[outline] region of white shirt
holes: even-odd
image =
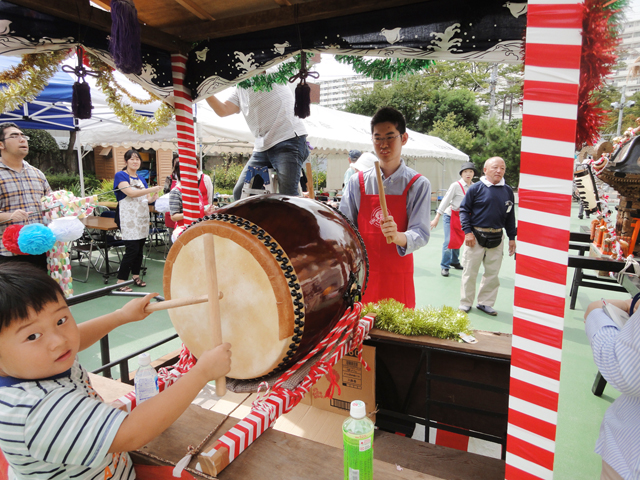
[[[630,318],[621,330],[601,309],[594,309],[586,319],[586,333],[591,345],[595,363],[602,375],[612,387],[622,393],[606,411],[595,450],[623,479],[640,479],[640,309]]]
[[[255,91],[251,88],[247,89],[236,88],[228,100],[239,107],[255,139],[254,146],[254,151],[259,152],[265,151],[279,143],[297,136],[308,135],[302,120],[294,115],[295,98],[288,86],[275,84],[270,92]]]

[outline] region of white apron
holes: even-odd
[[[150,220],[147,195],[139,197],[131,197],[127,196],[119,202],[120,228],[123,240],[138,240],[146,238],[149,233]],[[145,188],[143,183],[137,178],[130,177],[130,185],[133,187],[139,186]]]

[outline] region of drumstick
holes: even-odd
[[[378,160],[374,160],[374,164],[376,172],[379,192],[379,199],[383,215],[383,219],[385,222],[388,218],[388,214],[384,189],[382,179],[380,166]],[[391,244],[391,239],[386,236],[387,244]]]
[[[204,265],[206,272],[206,283],[209,299],[208,303],[210,320],[211,331],[213,339],[213,349],[222,343],[222,338],[218,287],[215,254],[215,246],[213,234],[208,233],[203,236],[204,248]],[[216,395],[223,397],[226,393],[226,379],[224,376],[215,380],[216,384]]]
[[[147,305],[145,309],[145,313],[150,313],[163,310],[185,306],[197,304],[204,303],[208,301],[208,295],[203,295],[196,297],[189,297],[163,301]],[[223,298],[223,294],[221,291],[218,296],[219,300]]]
[[[315,199],[315,195],[313,185],[313,181],[312,168],[310,163],[306,163],[306,168],[307,184],[309,199],[310,197],[313,201]]]

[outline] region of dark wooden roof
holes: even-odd
[[[169,51],[187,53],[194,42],[312,21],[360,13],[414,3],[425,0],[134,0],[142,27],[142,42]],[[93,5],[87,0],[10,0],[10,2],[36,11],[96,28],[103,31],[110,31],[111,20],[109,12],[110,0],[94,0]]]

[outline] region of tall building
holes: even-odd
[[[619,89],[626,85],[626,96],[629,97],[640,90],[640,77],[627,79],[628,67],[633,63],[636,58],[640,57],[640,19],[621,23],[620,30],[620,35],[622,42],[619,48],[619,60],[627,65],[615,71],[610,78],[612,85]]]
[[[336,109],[342,109],[350,98],[353,93],[364,88],[372,90],[375,80],[359,75],[352,76],[318,82],[320,86],[320,105],[323,106]]]

